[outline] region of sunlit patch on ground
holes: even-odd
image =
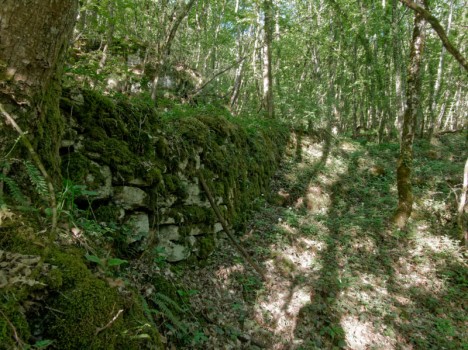
[[[378,329],[370,321],[362,321],[356,316],[344,316],[341,321],[341,325],[345,334],[346,341],[348,348],[355,350],[364,350],[371,349],[380,350],[395,349],[396,341],[394,338],[388,336],[384,336],[386,326],[382,325]]]

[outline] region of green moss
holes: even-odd
[[[216,219],[215,215],[211,208],[207,208],[196,206],[187,206],[180,209],[180,211],[185,219],[186,222],[193,223],[200,223],[211,224],[215,223]]]
[[[216,247],[216,241],[214,233],[209,235],[206,235],[202,237],[202,238],[199,242],[199,248],[198,257],[203,260],[207,259],[212,253]]]
[[[164,174],[163,179],[165,192],[168,193],[176,195],[178,198],[183,199],[187,198],[186,186],[185,185],[181,180],[179,176],[171,174]]]
[[[33,146],[41,157],[43,163],[49,174],[55,181],[59,183],[60,171],[60,164],[59,149],[65,124],[64,120],[60,112],[59,103],[61,92],[60,81],[53,80],[46,89],[44,94],[35,97],[35,103],[42,108],[37,123],[37,129],[34,133]]]
[[[158,155],[163,158],[166,157],[169,153],[169,146],[167,140],[163,137],[158,137],[155,143],[155,147],[154,145],[157,155]]]
[[[158,293],[160,293],[175,301],[179,300],[179,294],[177,293],[177,289],[175,285],[171,282],[167,280],[163,277],[159,275],[155,275],[152,279],[152,283]]]
[[[62,175],[66,178],[71,180],[75,184],[88,184],[90,189],[94,189],[98,187],[100,183],[104,182],[104,178],[100,171],[99,167],[91,161],[86,157],[80,153],[74,153],[66,155],[62,160]],[[88,174],[92,175],[94,179],[92,184],[88,183],[87,178],[86,180]]]
[[[142,342],[148,341],[160,348],[162,348],[157,330],[143,326],[147,321],[139,299],[133,294],[124,297],[119,294],[116,289],[111,287],[105,282],[97,278],[87,269],[82,257],[83,253],[77,250],[71,250],[66,252],[54,252],[50,260],[58,266],[63,274],[63,284],[59,294],[51,295],[48,301],[51,310],[46,317],[47,327],[46,336],[50,339],[54,339],[57,347],[61,349],[139,349],[145,346]],[[124,311],[110,326],[103,329],[120,310]],[[142,331],[150,337],[146,340],[134,337]]]
[[[83,261],[83,252],[78,249],[72,248],[62,251],[56,249],[52,250],[49,257],[46,262],[58,267],[62,274],[62,285],[64,289],[70,288],[74,288],[77,282],[87,279],[91,276],[91,272],[87,268]]]
[[[135,156],[130,150],[127,143],[113,138],[107,138],[100,141],[91,141],[86,144],[86,149],[90,151],[95,152],[101,155],[102,162],[107,165],[112,169],[118,172],[122,175],[132,176],[135,174],[137,167]]]
[[[55,339],[57,347],[61,349],[115,349],[119,339],[124,331],[124,321],[123,317],[118,317],[109,328],[98,332],[99,329],[107,325],[113,318],[119,310],[123,308],[122,302],[116,291],[107,286],[106,283],[90,276],[87,278],[76,281],[76,286],[59,294],[56,298],[51,307],[61,312],[50,317],[50,323],[48,326],[48,336]]]
[[[14,349],[18,348],[18,343],[15,338],[16,336],[23,341],[27,341],[30,337],[30,329],[26,318],[19,303],[14,294],[7,294],[0,290],[0,349]]]
[[[114,205],[102,205],[94,211],[94,213],[98,222],[103,222],[110,223],[119,222],[119,219],[121,215],[121,208],[118,207]]]

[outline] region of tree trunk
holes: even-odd
[[[395,76],[395,124],[399,132],[401,132],[402,121],[404,100],[402,92],[401,53],[400,55],[401,48],[399,47],[398,40],[399,33],[398,26],[398,8],[397,6],[398,0],[393,0],[392,5],[392,52]]]
[[[65,55],[72,33],[77,14],[78,0],[33,0],[29,1],[9,0],[3,0],[0,9],[0,102],[8,113],[14,116],[18,125],[27,133],[31,144],[53,176],[60,174],[58,153],[63,127],[63,122],[59,109],[59,100],[61,93],[60,79]],[[0,120],[0,155],[5,155],[11,149],[18,135],[3,117]]]
[[[458,208],[458,223],[460,231],[460,237],[466,248],[468,248],[468,225],[467,227],[468,212],[466,209],[467,202],[468,184],[468,158],[467,158],[464,169],[463,182],[463,186]]]
[[[397,164],[398,207],[393,218],[394,223],[401,228],[405,227],[412,211],[413,201],[413,194],[412,190],[411,177],[413,158],[413,144],[415,128],[420,101],[419,91],[421,64],[425,38],[424,31],[425,22],[423,16],[416,12],[414,23],[413,33],[410,51],[410,56],[407,80],[407,98],[405,111],[403,116],[403,120],[400,145],[400,155]]]
[[[440,99],[440,92],[443,79],[444,59],[446,47],[442,45],[441,51],[440,53],[436,79],[433,87],[433,91],[430,97],[430,106],[429,104],[430,116],[428,129],[428,139],[431,139],[434,132],[435,124],[435,117],[438,103]],[[453,0],[450,3],[450,11],[449,16],[445,30],[448,36],[449,35],[451,27],[453,12]]]
[[[263,64],[264,62],[263,71],[263,103],[265,110],[265,115],[269,118],[274,118],[273,88],[272,65],[273,20],[273,5],[271,0],[264,0],[264,41]]]

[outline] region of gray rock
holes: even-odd
[[[171,217],[165,217],[161,219],[160,219],[159,223],[160,225],[175,224],[176,222],[175,218]]]
[[[177,197],[173,195],[169,195],[166,197],[157,199],[157,205],[160,207],[165,207],[167,208],[172,207],[177,200]]]
[[[181,239],[181,237],[179,231],[179,227],[175,225],[165,225],[159,227],[159,236],[160,240],[167,241],[177,241]]]
[[[201,166],[201,159],[199,155],[198,154],[194,156],[195,160],[195,166],[196,170],[199,170]]]
[[[187,167],[188,163],[188,159],[184,159],[183,161],[178,164],[178,166],[180,170],[184,170]]]
[[[222,224],[218,222],[219,223],[215,223],[213,228],[213,232],[216,233],[217,233],[223,230]]]
[[[190,256],[191,252],[189,248],[181,244],[177,244],[170,241],[164,241],[159,243],[158,246],[164,248],[164,252],[163,254],[168,262],[176,262],[187,259]]]
[[[144,180],[140,178],[135,178],[130,180],[129,179],[128,183],[133,186],[140,186],[145,187],[150,186],[150,184],[149,182]]]
[[[196,226],[192,228],[191,229],[189,233],[189,236],[195,236],[200,235],[204,233],[200,227]]]
[[[61,142],[60,147],[63,148],[68,148],[74,145],[74,140],[61,140]]]
[[[90,162],[99,168],[99,171],[103,178],[103,181],[99,185],[95,192],[97,192],[95,199],[105,199],[111,197],[113,193],[112,184],[112,174],[110,168],[106,165],[100,165],[95,162]],[[86,176],[86,183],[89,185],[93,184],[95,181],[94,177],[91,173]]]
[[[145,213],[136,212],[128,217],[127,225],[131,228],[132,233],[127,236],[127,243],[132,243],[143,239],[148,237],[150,229],[148,215]]]
[[[135,209],[143,207],[146,207],[146,200],[148,196],[144,191],[139,188],[135,187],[125,186],[115,187],[114,190],[115,194],[114,198],[115,202],[121,206],[126,209]]]

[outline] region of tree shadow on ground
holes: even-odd
[[[417,260],[420,255],[414,253],[421,247],[411,230],[394,232],[389,226],[387,218],[396,205],[396,199],[390,188],[394,180],[390,169],[377,176],[369,170],[372,164],[388,161],[385,167],[392,167],[393,159],[386,157],[382,158],[383,148],[374,152],[355,151],[349,156],[346,169],[328,189],[331,201],[327,214],[317,217],[329,230],[324,239],[326,244],[320,255],[322,266],[316,279],[311,282],[313,286],[310,303],[301,309],[294,334],[302,343],[296,349],[352,348],[364,345],[386,348],[413,347],[421,349],[440,348],[455,349],[468,345],[458,327],[466,322],[466,305],[455,305],[450,303],[451,295],[456,300],[464,300],[459,291],[466,288],[466,271],[461,264],[449,266],[448,261],[440,263],[434,274],[455,274],[455,285],[452,289],[448,284],[443,291],[435,291],[423,281],[407,286],[404,281],[418,275],[407,270],[424,264]],[[434,316],[435,305],[443,305],[443,312],[439,308],[439,314]],[[359,333],[358,338],[350,339],[349,332]],[[389,149],[389,156],[395,150]],[[360,280],[367,283],[353,283]]]

